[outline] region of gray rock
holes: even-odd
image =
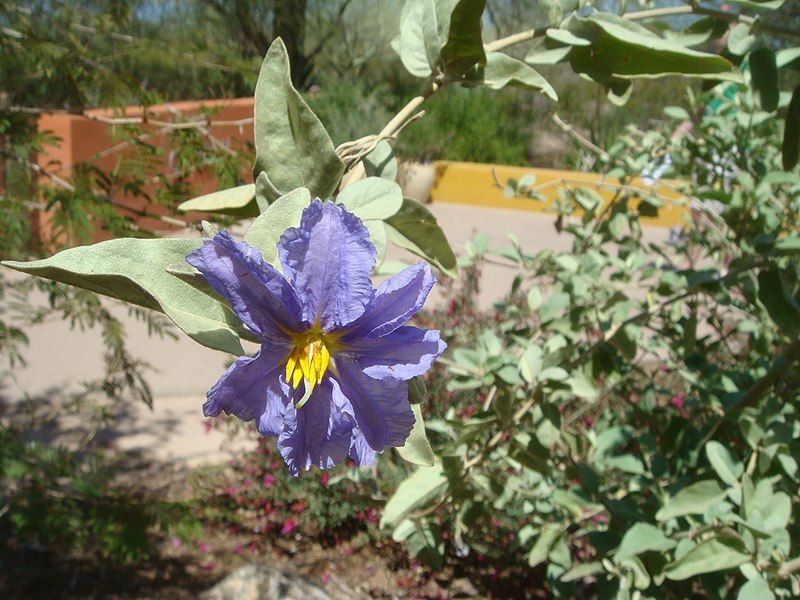
[[[332,600],[330,595],[302,576],[265,565],[251,563],[238,568],[227,576],[212,588],[201,595],[201,600]]]

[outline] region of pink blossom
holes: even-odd
[[[208,544],[204,542],[199,545],[199,551],[205,553],[209,552],[209,548]]]
[[[322,575],[322,580],[323,584],[327,584],[330,579],[330,573],[327,572]]]
[[[326,488],[329,482],[330,478],[330,474],[326,471],[324,472],[323,472],[320,478],[320,482],[322,486],[326,486]]]
[[[283,523],[281,531],[281,535],[289,535],[293,533],[297,528],[297,524],[294,519],[288,518]]]
[[[240,554],[243,552],[243,548],[244,549],[242,544],[236,544],[233,549],[233,552],[239,554]]]
[[[272,475],[265,475],[262,482],[264,487],[269,488],[273,486],[276,480],[276,477]]]
[[[173,537],[171,540],[171,545],[176,548],[177,548],[182,546],[182,541],[177,537]]]
[[[207,436],[213,428],[213,422],[211,419],[207,419],[203,421],[204,432]]]
[[[211,570],[215,570],[217,566],[216,563],[212,562],[208,562],[202,565],[203,569],[211,571]]]

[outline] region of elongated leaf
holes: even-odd
[[[568,582],[580,580],[592,575],[595,575],[604,571],[603,565],[599,560],[591,562],[580,564],[572,568],[562,575],[561,580],[563,582]]]
[[[255,183],[218,191],[186,201],[178,206],[178,210],[185,212],[193,211],[221,213],[241,217],[248,217],[257,216],[259,212],[255,202]]]
[[[790,292],[781,270],[777,266],[773,266],[768,269],[761,271],[758,276],[759,287],[758,292],[759,299],[766,308],[771,319],[792,338],[800,332],[800,306]]]
[[[787,110],[782,148],[782,157],[783,167],[785,171],[790,171],[797,165],[800,158],[800,83],[795,87]]]
[[[426,435],[424,423],[420,404],[412,404],[412,408],[415,418],[415,423],[409,436],[404,446],[397,448],[397,451],[403,459],[415,465],[425,467],[432,467],[434,464],[435,456]]]
[[[468,74],[464,82],[464,86],[484,86],[494,89],[501,89],[507,86],[527,88],[541,92],[553,100],[557,101],[557,94],[550,84],[533,68],[521,61],[500,52],[488,52],[485,65],[479,65]]]
[[[405,68],[413,75],[417,77],[428,77],[436,64],[441,50],[441,41],[438,32],[433,0],[407,0],[403,7],[400,17],[400,35],[394,43],[393,47],[400,57]]]
[[[739,590],[737,596],[737,600],[774,600],[775,596],[771,590],[769,585],[763,577],[759,576],[744,584]]]
[[[753,85],[758,92],[762,109],[768,112],[774,112],[777,108],[779,99],[778,74],[775,52],[768,48],[763,47],[753,51],[750,55],[749,60],[751,69]]]
[[[204,346],[237,355],[243,354],[237,331],[245,328],[231,310],[220,301],[195,289],[192,285],[166,271],[167,267],[185,260],[185,256],[200,245],[200,239],[133,239],[123,238],[65,250],[49,258],[31,262],[6,261],[4,265],[22,272],[64,283],[164,313],[181,329],[196,341]]]
[[[338,195],[337,202],[343,205],[351,212],[363,220],[386,220],[396,214],[400,209],[403,203],[403,197],[401,188],[396,182],[378,177],[368,177],[346,186]]]
[[[273,189],[268,191],[268,201],[274,200],[281,195],[300,187],[307,187],[314,197],[329,198],[340,182],[344,167],[323,125],[292,85],[291,81],[288,54],[282,40],[278,38],[272,44],[262,64],[255,94],[255,122],[254,126],[256,153],[254,179],[264,171]]]
[[[718,442],[712,440],[707,443],[705,448],[706,454],[712,466],[722,481],[730,486],[737,486],[744,469],[743,465],[739,462],[734,460],[727,448]]]
[[[684,580],[696,575],[732,569],[751,560],[750,556],[741,551],[726,539],[713,537],[695,546],[684,555],[666,566],[664,572],[667,578],[673,580]]]
[[[784,4],[786,0],[730,0],[734,3],[748,8],[769,9],[773,10],[779,8]]]
[[[564,24],[572,33],[592,41],[590,46],[574,46],[570,58],[574,71],[584,73],[600,83],[610,84],[615,77],[624,79],[661,77],[669,75],[742,81],[741,73],[729,62],[721,56],[695,51],[659,37],[640,25],[608,13],[593,13],[587,17],[573,16]]]
[[[701,514],[724,497],[725,492],[715,480],[705,480],[693,484],[683,489],[668,501],[656,514],[656,520],[665,521],[680,516],[692,514]]]
[[[486,59],[482,37],[481,19],[487,0],[436,0],[437,4],[443,5],[445,9],[450,11],[447,27],[447,36],[445,44],[441,49],[441,57],[445,74],[452,79],[458,79],[475,65],[484,63]]]
[[[549,553],[562,533],[562,528],[552,524],[548,524],[543,526],[531,550],[528,555],[528,562],[529,566],[533,567],[547,560]]]
[[[652,551],[661,552],[674,548],[678,543],[669,538],[659,528],[647,523],[635,523],[625,534],[614,557],[615,562],[620,563],[630,558],[638,555],[644,552]]]
[[[388,240],[420,256],[449,275],[454,276],[456,269],[456,258],[444,234],[439,226],[435,217],[421,204],[414,200],[405,198],[399,211],[394,215],[385,221]]]
[[[367,177],[381,177],[393,181],[397,179],[398,167],[394,152],[390,144],[386,140],[382,140],[377,145],[373,151],[362,161],[365,169]]]
[[[439,66],[450,80],[457,80],[474,65],[485,61],[481,30],[481,17],[486,0],[407,0],[400,17],[400,35],[393,45],[407,70],[416,77],[428,77]]]
[[[381,522],[381,527],[395,527],[415,508],[422,506],[435,497],[447,486],[447,479],[440,463],[432,467],[421,467],[399,485],[394,494],[386,504]]]
[[[309,205],[311,198],[309,190],[305,188],[298,188],[274,201],[259,217],[255,219],[244,236],[244,240],[252,246],[260,250],[265,261],[279,268],[279,262],[277,258],[277,243],[282,234],[290,227],[295,227],[299,226],[303,210]]]

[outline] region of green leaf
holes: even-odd
[[[697,575],[732,569],[751,560],[750,556],[742,552],[725,538],[713,537],[695,546],[680,558],[665,566],[664,573],[669,580],[684,580]]]
[[[731,31],[728,37],[727,43],[728,49],[733,55],[741,56],[749,52],[756,42],[756,37],[751,32],[751,25],[743,23],[738,23]]]
[[[781,7],[785,2],[785,0],[731,0],[731,1],[744,7],[762,9],[771,9],[773,10]]]
[[[396,182],[378,177],[368,177],[347,185],[338,195],[337,202],[344,206],[351,212],[364,221],[371,220],[386,220],[396,214],[403,204],[403,197],[401,188]]]
[[[721,480],[729,486],[738,486],[740,478],[744,470],[744,466],[739,462],[734,460],[727,448],[718,442],[712,440],[707,443],[705,449],[707,457],[712,466]]]
[[[456,80],[475,65],[484,63],[487,59],[483,46],[481,20],[485,5],[487,0],[435,0],[437,5],[442,5],[445,11],[449,11],[446,42],[441,49],[441,56],[446,76],[452,80]]]
[[[177,209],[183,212],[196,211],[220,213],[241,217],[250,217],[259,215],[258,207],[254,201],[256,192],[254,183],[210,193],[181,203]]]
[[[771,590],[769,584],[760,575],[746,583],[739,589],[737,596],[737,600],[775,600],[775,596]]]
[[[679,492],[666,503],[656,514],[656,520],[665,521],[680,516],[692,514],[701,514],[724,497],[726,493],[715,480],[704,480],[690,485]]]
[[[650,524],[640,522],[632,526],[625,534],[614,556],[615,562],[619,563],[642,553],[650,551],[662,552],[670,550],[676,546],[677,542],[669,538],[658,528]]]
[[[499,52],[488,52],[485,65],[479,65],[469,72],[464,81],[464,85],[468,87],[477,86],[484,86],[494,89],[501,89],[507,86],[518,87],[535,90],[541,92],[553,100],[557,101],[557,94],[550,84],[533,68],[521,61]]]
[[[563,582],[569,582],[583,579],[589,576],[595,575],[604,571],[602,563],[598,561],[591,562],[580,564],[572,568],[562,575],[561,580]]]
[[[481,17],[486,0],[407,0],[401,12],[400,21],[400,36],[393,44],[407,70],[416,77],[429,77],[439,65],[449,79],[456,80],[474,65],[485,61],[481,30]]]
[[[392,181],[396,180],[398,172],[398,166],[393,149],[387,140],[381,140],[372,151],[364,158],[363,163],[367,177],[380,177]]]
[[[546,39],[538,38],[533,45],[524,59],[526,63],[537,65],[553,65],[561,62],[567,58],[571,50],[571,45],[565,45],[563,46],[557,45],[551,48],[548,44]]]
[[[245,242],[260,250],[265,261],[279,268],[277,245],[279,239],[286,229],[299,226],[303,210],[310,204],[311,194],[307,188],[298,188],[279,198],[269,205],[265,211],[253,221],[243,238]]]
[[[522,355],[519,365],[519,370],[522,377],[526,382],[531,383],[536,381],[542,369],[543,356],[543,352],[540,346],[532,344],[528,346]]]
[[[421,204],[414,200],[405,198],[399,211],[394,215],[385,221],[387,236],[389,240],[421,257],[451,276],[455,276],[457,264],[455,256],[443,232],[439,226],[435,217]]]
[[[728,23],[723,20],[710,17],[704,17],[692,23],[681,31],[675,31],[667,30],[663,33],[667,39],[683,46],[696,46],[721,37],[728,32]]]
[[[203,243],[198,239],[136,239],[123,238],[65,250],[49,258],[31,262],[5,261],[4,265],[22,272],[67,284],[130,303],[162,312],[194,340],[207,347],[237,355],[243,354],[238,334],[244,327],[229,307],[213,297],[197,290],[190,284],[166,271],[168,266],[185,261],[186,255]]]
[[[778,72],[775,52],[769,48],[763,47],[753,51],[750,55],[749,60],[752,76],[752,82],[754,87],[759,94],[760,102],[762,109],[767,112],[772,112],[776,110],[778,106],[779,97],[778,78]]]
[[[788,106],[786,116],[782,149],[783,169],[788,172],[795,167],[800,159],[800,83],[795,88]]]
[[[774,265],[758,273],[758,297],[767,310],[770,317],[780,329],[790,337],[796,337],[800,332],[800,306],[790,292],[782,272],[778,267]]]
[[[409,401],[412,405],[421,403],[426,400],[428,395],[427,386],[421,376],[417,376],[408,380]]]
[[[417,77],[426,77],[430,76],[439,56],[441,48],[441,43],[437,29],[436,16],[432,0],[407,0],[403,7],[400,17],[400,34],[393,44],[393,47],[400,57],[403,64],[410,73]]]
[[[411,407],[415,417],[415,422],[411,432],[403,447],[397,447],[397,451],[404,460],[418,466],[427,467],[433,467],[435,458],[432,448],[426,436],[424,423],[420,404],[412,404]]]
[[[567,29],[549,28],[546,31],[547,38],[562,44],[570,46],[590,46],[592,41],[576,35]]]
[[[528,556],[528,562],[529,566],[533,567],[547,560],[549,553],[561,535],[562,531],[561,527],[551,524],[545,524],[542,528]]]
[[[386,504],[380,526],[394,528],[415,508],[422,506],[435,497],[447,487],[447,479],[440,463],[432,467],[423,467],[417,470],[399,485],[395,492]]]
[[[669,75],[742,81],[742,75],[732,64],[721,56],[696,51],[659,37],[640,25],[608,13],[593,12],[589,17],[571,16],[565,23],[570,31],[578,36],[591,40],[591,46],[574,46],[570,55],[571,64],[577,73],[584,73],[599,83],[609,84],[616,78],[630,79],[635,78],[655,78]]]
[[[387,235],[385,225],[383,221],[373,220],[364,221],[364,225],[367,229],[369,233],[371,242],[376,247],[376,268],[380,267],[384,261],[386,252],[387,242]]]
[[[254,135],[256,150],[254,179],[263,171],[271,185],[264,190],[270,202],[283,194],[300,187],[307,187],[314,197],[329,198],[338,186],[345,167],[337,155],[334,146],[323,125],[292,85],[288,55],[282,39],[278,38],[272,43],[262,64],[255,93],[255,112]]]
[[[776,66],[780,69],[790,65],[799,59],[800,59],[800,47],[794,47],[792,48],[783,48],[776,53]]]

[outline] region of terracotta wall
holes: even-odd
[[[77,163],[88,162],[107,172],[113,170],[130,151],[116,136],[116,130],[121,126],[100,121],[96,118],[118,119],[123,118],[143,119],[146,115],[141,107],[128,107],[123,113],[106,109],[89,110],[82,115],[60,114],[42,115],[37,125],[40,132],[51,132],[61,140],[57,145],[47,146],[37,157],[37,163],[48,172],[68,178]],[[151,124],[149,120],[179,122],[201,117],[200,107],[217,109],[211,117],[210,133],[221,143],[231,148],[244,149],[253,140],[253,97],[228,100],[186,101],[148,107],[146,114],[148,122],[139,126],[147,131],[146,143],[165,149],[160,172],[166,174],[171,171],[168,135],[160,124]],[[143,197],[137,197],[120,191],[114,198],[115,203],[123,205],[119,210],[143,228],[158,230],[171,229],[171,225],[158,218],[142,216],[142,212],[157,215],[165,215],[169,212],[165,207],[150,203]],[[216,184],[208,172],[197,171],[192,180],[192,197],[216,190]],[[37,211],[33,216],[34,231],[42,242],[51,238],[50,215],[45,211]],[[243,165],[243,176],[249,176],[249,165]],[[149,194],[156,190],[155,184],[145,189]],[[103,239],[103,232],[97,232],[97,239]],[[242,121],[247,123],[223,123]]]

